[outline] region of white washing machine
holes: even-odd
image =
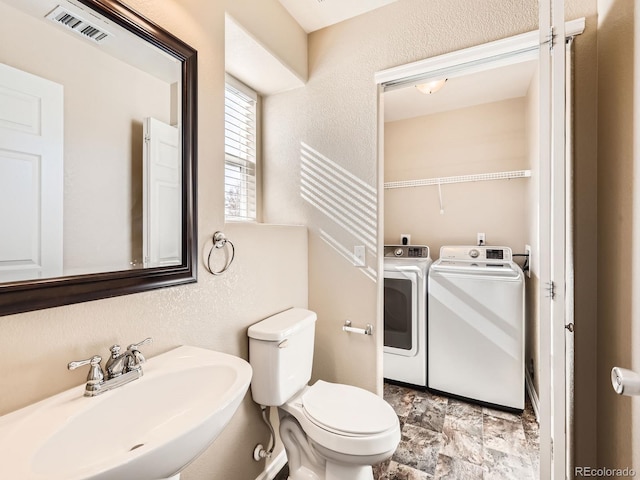
[[[423,387],[427,387],[427,324],[427,288],[428,272],[432,262],[428,246],[419,245],[389,245],[384,247],[384,336],[383,367],[384,377],[387,379]]]
[[[456,396],[507,409],[520,410],[524,409],[524,364],[524,276],[519,266],[512,261],[512,251],[507,247],[477,246],[442,246],[439,257],[430,268],[428,287],[428,388]]]

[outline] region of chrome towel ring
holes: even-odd
[[[225,233],[218,231],[214,233],[212,240],[213,244],[208,254],[206,267],[209,272],[214,275],[219,275],[227,271],[234,259],[235,255],[235,248],[232,242],[226,238]],[[211,266],[211,257],[214,249],[221,249],[227,245],[227,244],[231,246],[231,254],[224,267],[218,271],[214,271]]]

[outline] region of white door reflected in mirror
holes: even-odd
[[[172,265],[179,265],[181,261],[181,181],[180,146],[178,129],[154,118],[145,118],[144,129],[143,206],[143,245],[144,267],[150,267]]]
[[[0,63],[0,230],[0,282],[55,277],[62,275],[63,255],[63,95],[64,91],[62,85]]]

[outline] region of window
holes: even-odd
[[[241,83],[231,77],[227,76],[225,88],[225,220],[240,220],[249,221],[256,220],[256,180],[257,146],[257,108],[258,98],[256,93]]]

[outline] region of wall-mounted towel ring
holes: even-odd
[[[235,255],[235,248],[232,242],[226,238],[225,233],[218,231],[214,233],[212,240],[213,244],[208,254],[206,267],[209,272],[214,275],[219,275],[225,272],[230,266],[234,259]],[[231,254],[224,267],[218,271],[214,271],[211,267],[211,257],[214,249],[221,249],[227,245],[227,244],[231,246]]]

